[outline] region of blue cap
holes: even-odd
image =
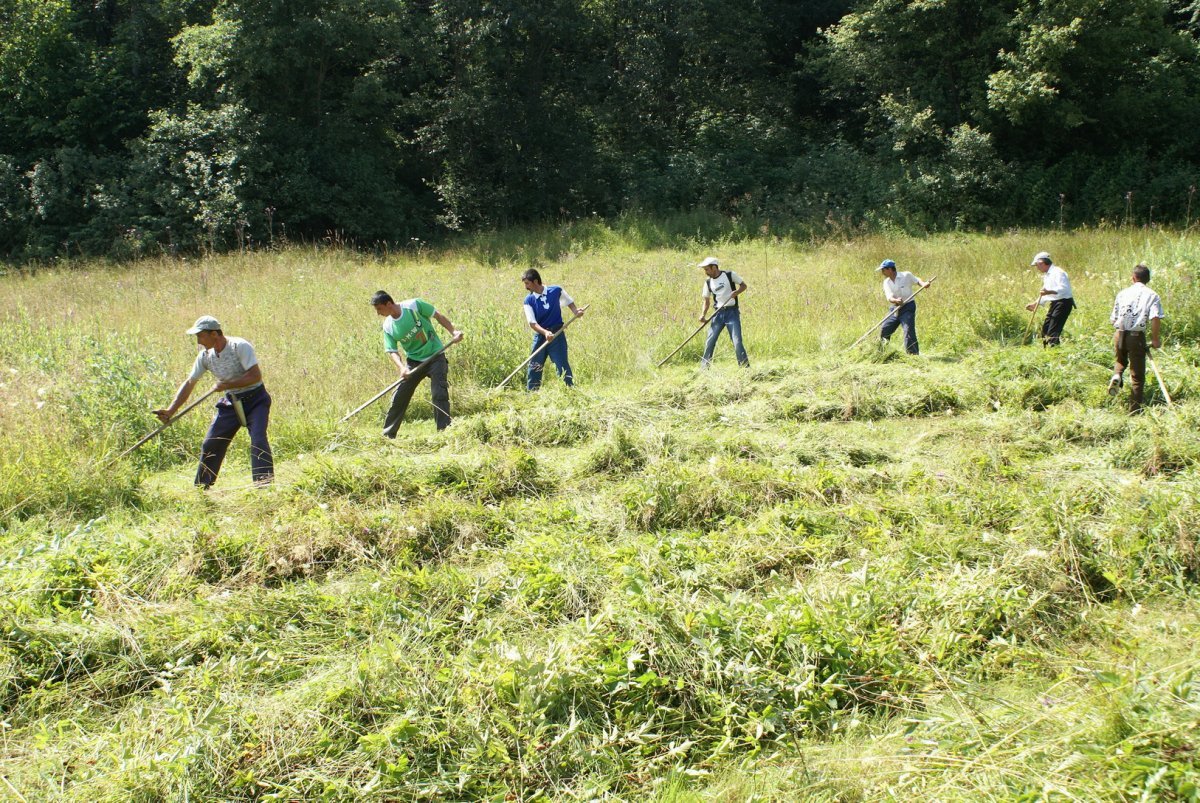
[[[891,259],[885,259],[879,266],[876,270],[881,271],[885,269],[896,269],[896,263]]]

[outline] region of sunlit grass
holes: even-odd
[[[732,799],[1187,799],[1195,783],[1195,580],[1200,577],[1197,408],[1190,379],[1199,358],[1195,240],[1161,232],[1028,233],[802,244],[746,239],[688,245],[687,235],[625,225],[558,228],[539,238],[482,237],[454,252],[375,257],[301,249],[187,262],[51,270],[0,279],[0,762],[5,793],[28,799]],[[211,493],[189,487],[206,413],[190,415],[128,461],[105,462],[156,423],[146,411],[167,401],[195,354],[185,329],[204,312],[257,345],[271,392],[279,480],[270,489],[251,488],[241,440]],[[394,444],[378,437],[379,407],[341,428],[335,420],[392,380],[367,297],[378,288],[431,299],[469,334],[451,361],[456,424],[436,434],[423,396]],[[1162,363],[1178,406],[1169,411],[1152,384],[1147,414],[1133,420],[1106,393],[1108,303],[1134,261],[1149,260],[1169,315]],[[490,388],[527,354],[519,272],[531,262],[593,310],[570,336],[578,389],[549,380],[539,395]],[[652,365],[693,329],[701,306],[697,260],[714,252],[753,286],[744,308],[752,369],[737,369],[724,342],[713,371],[697,370],[698,344],[663,372]],[[939,283],[921,298],[922,357],[870,346],[842,351],[882,315],[875,265],[886,256]],[[1039,282],[1027,261],[1045,247],[1070,271],[1081,306],[1059,351],[1017,345]]]

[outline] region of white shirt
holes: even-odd
[[[909,271],[897,271],[896,279],[885,278],[883,284],[883,291],[886,299],[891,304],[891,299],[897,297],[907,301],[914,295],[914,285],[921,285],[921,280]]]
[[[702,294],[703,298],[715,297],[717,307],[721,307],[727,304],[734,290],[744,282],[736,272],[730,271],[721,271],[716,278],[710,278],[706,275]]]
[[[227,337],[225,348],[218,354],[214,349],[202,349],[196,357],[189,380],[194,381],[199,380],[206,371],[210,371],[220,381],[224,382],[233,380],[242,376],[251,368],[258,363],[253,346],[245,340],[237,337]],[[262,385],[261,381],[253,385],[236,389],[240,392]]]
[[[1144,284],[1137,282],[1119,292],[1116,297],[1111,317],[1114,328],[1125,331],[1144,331],[1151,319],[1165,317],[1158,294],[1152,291]]]
[[[1051,265],[1043,276],[1043,290],[1052,291],[1053,295],[1047,294],[1039,297],[1039,306],[1057,300],[1073,298],[1073,294],[1068,276],[1065,271],[1056,265]]]

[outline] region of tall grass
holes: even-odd
[[[482,238],[453,252],[375,258],[308,250],[12,276],[1,282],[0,359],[0,780],[14,799],[133,800],[662,799],[1194,799],[1196,580],[1200,579],[1197,410],[1186,378],[1195,365],[1194,240],[1166,233],[1088,232],[801,244],[738,238],[644,251],[641,244],[674,239],[629,223],[561,229],[539,239]],[[278,483],[249,489],[240,443],[213,492],[188,487],[205,414],[193,414],[129,461],[101,462],[155,424],[146,410],[166,402],[195,354],[184,329],[205,311],[256,343],[273,396]],[[436,434],[423,400],[394,444],[377,436],[379,409],[340,429],[335,418],[391,381],[368,294],[378,288],[430,298],[469,333],[451,365],[457,422]],[[1169,315],[1163,364],[1179,405],[1170,413],[1154,391],[1148,414],[1131,420],[1106,394],[1108,304],[1131,264],[1150,260]],[[518,273],[531,262],[594,310],[570,337],[579,386],[573,393],[551,379],[538,395],[488,389],[527,353]],[[696,371],[694,350],[662,373],[651,366],[695,326],[701,284],[693,263],[715,252],[754,287],[743,308],[753,368],[736,369],[724,343],[714,370]],[[872,346],[840,352],[882,314],[875,265],[886,255],[940,283],[921,298],[922,358]],[[1081,304],[1062,349],[1019,348],[1020,304],[1039,287],[1028,256],[1045,247],[1070,270]]]

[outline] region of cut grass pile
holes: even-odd
[[[45,512],[11,520],[3,548],[5,778],[26,797],[325,799],[658,796],[668,799],[752,789],[781,798],[804,792],[838,799],[879,794],[1038,795],[1044,783],[1020,762],[1052,760],[1064,729],[1078,737],[1078,774],[1056,769],[1053,784],[1067,796],[1086,796],[1094,784],[1117,796],[1135,778],[1186,790],[1197,778],[1181,759],[1194,725],[1177,707],[1196,704],[1190,679],[1166,661],[1131,670],[1103,658],[1056,681],[1051,670],[1104,634],[1121,609],[1191,601],[1197,576],[1196,431],[1192,406],[1131,420],[1114,408],[1085,409],[1071,394],[1039,411],[992,403],[991,394],[955,390],[955,378],[989,372],[987,355],[960,363],[930,364],[906,356],[872,367],[878,377],[850,416],[761,418],[762,412],[811,403],[827,392],[817,367],[797,362],[657,380],[637,390],[636,414],[622,402],[627,389],[505,397],[439,435],[417,426],[393,445],[350,437],[284,467],[274,489],[191,492],[181,467],[87,522]],[[1110,714],[1125,723],[1099,744],[1086,699],[1107,694],[1130,699]],[[951,406],[911,403],[954,393]],[[972,725],[977,708],[1006,710]],[[1025,691],[1026,683],[1057,702],[1049,706]],[[987,771],[975,781],[963,767],[972,761]],[[1159,693],[1160,672],[1179,693]]]

